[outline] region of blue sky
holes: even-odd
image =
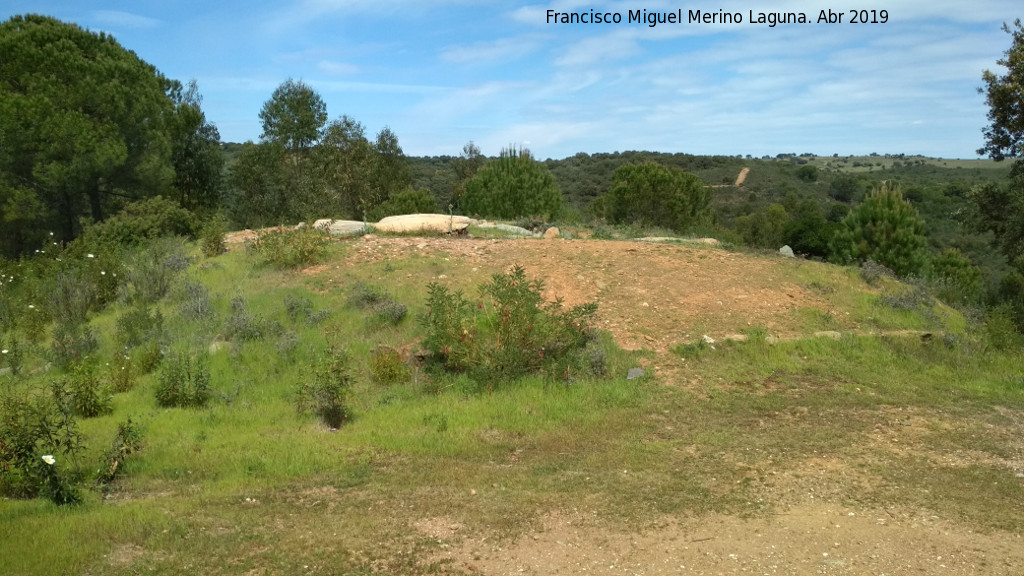
[[[1022,14],[1018,1],[894,0],[875,3],[728,0],[706,3],[653,0],[537,3],[477,0],[245,0],[171,2],[147,0],[124,3],[85,0],[70,2],[7,0],[1,16],[37,12],[110,34],[170,78],[198,81],[207,117],[218,126],[223,140],[239,142],[260,137],[259,110],[278,84],[290,77],[303,80],[323,95],[331,119],[347,114],[365,125],[369,137],[389,125],[408,155],[457,155],[470,139],[492,156],[509,143],[529,147],[537,158],[561,158],[575,154],[632,150],[761,156],[786,152],[828,154],[906,153],[957,158],[976,158],[987,109],[978,91],[983,68],[993,69],[1012,39],[1000,27]],[[887,24],[781,24],[774,27],[748,23],[750,12],[805,12],[814,22],[820,10],[847,11],[853,6],[887,10]],[[627,24],[628,10],[659,11],[694,10],[740,12],[744,24]],[[547,24],[546,10],[621,12],[622,24]]]

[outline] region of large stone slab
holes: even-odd
[[[350,236],[361,235],[366,232],[366,226],[364,222],[359,221],[335,220],[328,227],[329,233],[333,236]]]
[[[469,227],[470,219],[464,216],[453,216],[442,214],[413,214],[409,215],[390,216],[373,225],[378,232],[393,233],[410,233],[421,232],[452,233],[461,231]]]

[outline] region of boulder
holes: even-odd
[[[518,226],[508,224],[484,222],[476,225],[481,228],[491,228],[518,235],[529,237],[537,236],[538,235],[529,230]]]
[[[544,239],[553,239],[561,237],[558,227],[549,227],[544,234]]]
[[[453,233],[459,232],[469,227],[470,219],[464,216],[453,216],[442,214],[413,214],[409,215],[390,216],[373,225],[378,232],[393,233],[409,233],[420,232]]]
[[[314,222],[313,227],[315,229],[322,230],[328,228],[331,224],[333,220],[331,219],[319,219]]]
[[[792,258],[796,256],[795,255],[791,247],[787,245],[785,245],[779,249],[779,253],[784,256]]]
[[[348,236],[361,235],[365,232],[366,224],[360,221],[338,220],[334,220],[328,227],[329,233],[333,236]]]
[[[635,367],[629,369],[627,373],[627,380],[635,380],[641,378],[645,375],[645,371],[639,367]]]

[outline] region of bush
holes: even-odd
[[[676,168],[650,162],[642,164],[627,164],[615,169],[611,188],[596,200],[591,212],[602,215],[610,222],[616,224],[636,224],[643,227],[664,227],[679,233],[685,233],[691,228],[712,222],[712,214],[710,206],[711,192],[698,177]]]
[[[737,218],[735,222],[735,228],[748,246],[759,248],[777,249],[781,247],[784,241],[785,233],[791,219],[783,206],[779,204],[772,204],[765,210]]]
[[[181,236],[190,237],[194,235],[196,224],[193,215],[174,201],[158,196],[127,205],[122,211],[100,223],[89,226],[85,229],[79,242],[84,246],[113,248],[117,246],[132,246],[141,244],[147,241],[169,236]]]
[[[297,230],[280,228],[260,235],[253,241],[247,243],[247,251],[259,259],[261,263],[268,264],[278,268],[293,268],[315,264],[323,256],[329,241],[329,236],[327,232],[307,226]]]
[[[972,264],[968,258],[956,250],[947,250],[933,258],[931,263],[930,278],[939,298],[948,303],[971,304],[978,303],[982,295],[983,282],[981,270]]]
[[[432,282],[428,287],[427,312],[418,318],[428,333],[423,343],[448,369],[466,372],[492,389],[496,383],[539,371],[566,356],[585,347],[592,334],[587,320],[596,312],[597,303],[588,303],[563,312],[560,300],[545,303],[542,294],[543,284],[542,280],[527,280],[523,267],[517,266],[509,274],[494,274],[491,282],[480,287],[481,302],[475,304],[464,298],[461,292],[452,293],[444,286]]]
[[[225,331],[226,338],[244,341],[253,341],[262,339],[268,330],[266,321],[249,313],[247,301],[241,296],[235,296],[231,301],[231,313],[227,320]]]
[[[872,259],[888,267],[901,277],[918,274],[922,271],[928,259],[927,242],[924,222],[913,207],[903,199],[899,189],[890,190],[885,185],[873,192],[844,219],[829,244],[832,261],[844,264]]]
[[[193,320],[204,320],[213,316],[215,312],[209,290],[199,281],[186,280],[182,286],[182,291],[181,302],[179,306],[180,312],[185,318]]]
[[[321,360],[315,371],[313,378],[304,380],[300,387],[297,397],[297,406],[300,413],[312,413],[328,426],[335,429],[340,428],[350,417],[347,403],[352,384],[352,379],[349,368],[349,357],[347,353],[332,346]]]
[[[149,308],[144,302],[140,302],[124,313],[118,316],[115,323],[116,334],[118,343],[129,349],[137,347],[149,339],[158,338],[163,329],[163,317],[159,310],[151,313]]]
[[[433,213],[437,211],[437,205],[434,197],[428,190],[407,188],[369,211],[368,218],[372,221],[378,221],[388,216],[396,215],[426,213]]]
[[[895,273],[887,267],[868,258],[860,267],[860,276],[866,283],[872,286],[876,286],[882,277],[896,278]]]
[[[177,352],[171,354],[162,365],[158,377],[158,384],[156,392],[156,399],[159,406],[166,407],[204,407],[208,402],[211,394],[210,383],[209,360],[206,354],[193,355],[182,352]]]
[[[122,468],[125,461],[128,456],[138,451],[141,447],[142,430],[130,418],[118,425],[118,430],[112,443],[105,455],[102,467],[97,472],[96,481],[101,486],[105,486],[112,482]]]
[[[116,393],[126,392],[134,388],[137,381],[137,377],[133,363],[130,355],[118,353],[114,357],[113,361],[109,365],[109,379],[112,390]]]
[[[511,220],[528,216],[540,216],[548,220],[555,220],[564,208],[564,199],[556,181],[549,171],[534,159],[528,150],[511,147],[502,150],[499,157],[489,161],[467,182],[465,194],[461,200],[461,207],[464,213]]]
[[[150,243],[137,251],[128,258],[125,274],[125,284],[128,291],[128,300],[154,304],[167,294],[174,280],[178,274],[188,268],[191,262],[185,251],[185,247],[181,240],[176,238],[162,238]]]
[[[51,357],[54,364],[63,370],[69,370],[72,366],[88,357],[98,349],[99,344],[94,331],[86,324],[76,324],[61,322],[54,327],[53,342],[51,348]]]
[[[412,375],[412,370],[405,362],[397,350],[387,346],[379,346],[370,352],[370,368],[371,380],[376,383],[385,385],[408,381]]]
[[[34,497],[41,493],[59,499],[70,491],[60,489],[67,483],[55,470],[39,466],[44,455],[52,456],[60,454],[73,460],[82,447],[82,438],[73,415],[54,399],[52,395],[36,390],[17,390],[5,389],[0,394],[0,494],[12,497]]]
[[[205,257],[211,258],[219,255],[225,253],[227,249],[225,241],[225,237],[228,231],[228,220],[223,216],[218,214],[205,224],[201,230],[200,241],[201,250]]]
[[[387,324],[394,326],[398,324],[406,317],[407,307],[394,301],[383,289],[358,282],[351,288],[348,299],[348,305],[370,313],[366,319],[367,325],[371,327]]]
[[[87,418],[103,415],[112,412],[113,406],[111,389],[96,376],[94,366],[89,362],[83,362],[74,366],[69,376],[60,383],[54,383],[54,396],[57,402],[63,405],[72,413]]]

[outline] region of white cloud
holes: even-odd
[[[128,12],[108,10],[101,10],[92,12],[93,19],[103,25],[115,28],[152,28],[158,26],[160,21],[156,19]]]
[[[357,73],[359,71],[359,67],[348,63],[326,60],[322,60],[317,63],[317,69],[324,73],[332,75],[349,75]]]
[[[445,62],[455,64],[478,63],[486,63],[520,58],[534,52],[539,49],[543,41],[541,37],[533,35],[510,38],[503,38],[486,42],[480,42],[468,45],[455,45],[444,48],[440,54],[440,59]]]

